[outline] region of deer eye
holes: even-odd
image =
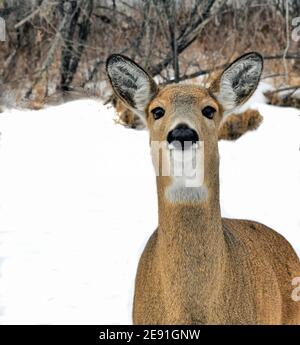
[[[153,109],[152,108],[151,113],[152,113],[155,120],[156,120],[164,116],[165,112],[165,110],[164,109],[160,107],[157,107]]]
[[[216,111],[216,109],[210,106],[207,106],[202,109],[202,114],[209,119],[212,119],[214,115],[214,114]]]

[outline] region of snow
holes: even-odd
[[[113,123],[114,111],[96,101],[82,100],[37,111],[10,110],[0,115],[0,323],[51,324],[130,324],[135,273],[139,257],[148,238],[157,225],[157,212],[154,171],[151,163],[147,133],[123,128]],[[299,134],[300,130],[299,111],[291,108],[281,108],[265,105],[261,99],[254,98],[252,105],[260,110],[265,119],[262,125],[256,132],[249,133],[236,142],[220,142],[221,168],[221,201],[223,215],[238,218],[247,218],[259,221],[275,229],[284,235],[300,253],[300,169]]]

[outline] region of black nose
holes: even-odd
[[[175,128],[168,133],[167,140],[169,144],[173,143],[176,149],[180,149],[184,150],[185,148],[189,148],[192,144],[197,142],[198,140],[199,142],[199,137],[196,131],[190,128],[188,125],[184,124],[178,124]],[[179,146],[180,144],[180,147],[176,147]]]

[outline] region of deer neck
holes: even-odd
[[[162,269],[162,275],[169,289],[173,289],[169,283],[176,281],[178,296],[182,296],[189,291],[193,295],[197,285],[197,298],[208,303],[214,299],[214,293],[219,294],[216,291],[216,281],[220,281],[225,274],[226,254],[226,247],[222,227],[219,197],[219,179],[217,171],[213,176],[211,181],[204,183],[205,192],[198,200],[191,202],[170,202],[167,197],[167,188],[168,188],[161,177],[157,177],[159,219],[158,240],[158,254],[160,258],[159,263]]]
[[[217,252],[222,250],[225,245],[224,237],[222,227],[220,207],[219,196],[219,183],[217,181],[209,186],[204,186],[203,196],[196,201],[191,202],[185,201],[170,202],[166,196],[167,192],[166,187],[160,183],[158,176],[157,181],[158,196],[159,230],[161,237],[169,248],[180,249],[193,256],[202,257],[208,256],[215,257]]]

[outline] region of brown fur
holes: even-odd
[[[150,239],[140,260],[136,281],[133,317],[134,324],[300,324],[300,303],[292,300],[291,295],[293,288],[291,281],[295,277],[300,275],[300,263],[292,247],[281,235],[261,224],[244,220],[222,219],[220,212],[218,167],[219,159],[217,145],[217,130],[221,120],[221,109],[215,117],[214,126],[207,126],[200,110],[204,104],[210,104],[219,109],[221,108],[205,89],[192,86],[170,86],[161,91],[148,107],[148,124],[151,140],[161,140],[165,137],[170,125],[170,120],[179,107],[179,113],[183,106],[193,113],[196,126],[207,145],[205,155],[211,158],[205,160],[205,184],[208,188],[209,194],[207,200],[197,203],[176,204],[168,202],[163,194],[170,181],[170,177],[157,176],[159,211],[159,226]],[[159,127],[150,115],[149,111],[158,105],[163,106],[167,112]]]
[[[227,119],[221,125],[218,135],[219,140],[235,140],[239,138],[247,132],[257,129],[263,121],[263,118],[257,110],[249,109],[244,112],[240,114],[233,114],[229,115]]]
[[[232,114],[227,117],[222,123],[219,130],[219,140],[237,140],[246,133],[254,130],[258,128],[262,122],[263,118],[257,110],[248,109],[240,114]],[[116,110],[117,117],[115,122],[124,126],[125,127],[134,129],[138,128],[140,129],[144,128],[141,124],[139,117],[131,110],[120,100],[117,98],[113,104]]]
[[[293,300],[291,296],[293,290],[292,279],[300,275],[300,262],[291,245],[279,234],[264,225],[248,220],[237,220],[221,218],[219,194],[219,163],[218,138],[223,136],[218,132],[223,119],[223,106],[217,101],[213,91],[219,90],[217,81],[210,90],[192,85],[171,85],[159,90],[149,92],[149,99],[145,91],[141,96],[145,103],[145,117],[150,136],[150,142],[164,142],[170,130],[179,123],[185,122],[199,134],[199,139],[204,145],[204,162],[201,168],[204,172],[204,180],[201,187],[206,192],[198,198],[189,198],[187,193],[181,200],[169,198],[167,192],[169,187],[174,185],[174,177],[161,175],[162,160],[170,155],[167,147],[162,147],[161,153],[152,150],[152,156],[156,171],[160,172],[157,177],[158,211],[158,227],[149,240],[140,259],[136,280],[133,314],[134,324],[300,324],[300,303]],[[124,95],[123,100],[129,99],[128,106],[133,110],[134,100],[130,99],[137,88],[131,88],[136,77],[134,63],[125,57],[112,56],[107,65],[114,88],[119,88],[124,78],[125,90],[116,90]],[[216,110],[212,120],[204,117],[201,110],[208,105]],[[152,110],[159,106],[165,110],[164,116],[154,120]],[[240,91],[239,104],[251,96],[255,86],[252,79],[253,90],[249,94],[247,86],[244,100]],[[147,80],[147,74],[138,70],[138,78]],[[254,126],[249,119],[245,121],[248,127]],[[185,187],[183,192],[190,193],[194,191]],[[139,114],[143,114],[140,100]],[[153,84],[149,76],[149,86]],[[122,76],[123,69],[127,72]],[[114,71],[113,63],[117,65]],[[247,82],[244,77],[243,83]]]
[[[268,103],[272,105],[288,107],[293,107],[299,109],[300,109],[300,99],[296,97],[293,96],[293,93],[288,94],[283,96],[284,95],[279,95],[275,93],[270,92],[266,92],[265,95],[268,100]]]
[[[117,115],[117,120],[116,118],[115,122],[129,128],[136,129],[136,128],[143,129],[144,129],[145,126],[141,124],[141,122],[138,116],[136,115],[129,109],[126,106],[121,100],[117,99],[115,103],[115,107]]]
[[[173,238],[166,238],[160,228],[156,230],[148,242],[140,261],[136,282],[136,290],[133,315],[134,323],[141,324],[300,324],[299,302],[295,302],[291,299],[292,287],[291,280],[300,273],[298,259],[292,248],[286,240],[276,232],[261,224],[244,220],[222,219],[222,231],[218,234],[223,237],[222,244],[216,246],[214,242],[214,234],[205,233],[208,237],[203,238],[203,227],[200,221],[188,230],[193,233],[182,233],[172,220],[173,230]],[[181,219],[187,211],[183,210],[176,220]],[[192,216],[197,217],[199,212],[195,212]],[[186,228],[181,220],[182,229]]]

